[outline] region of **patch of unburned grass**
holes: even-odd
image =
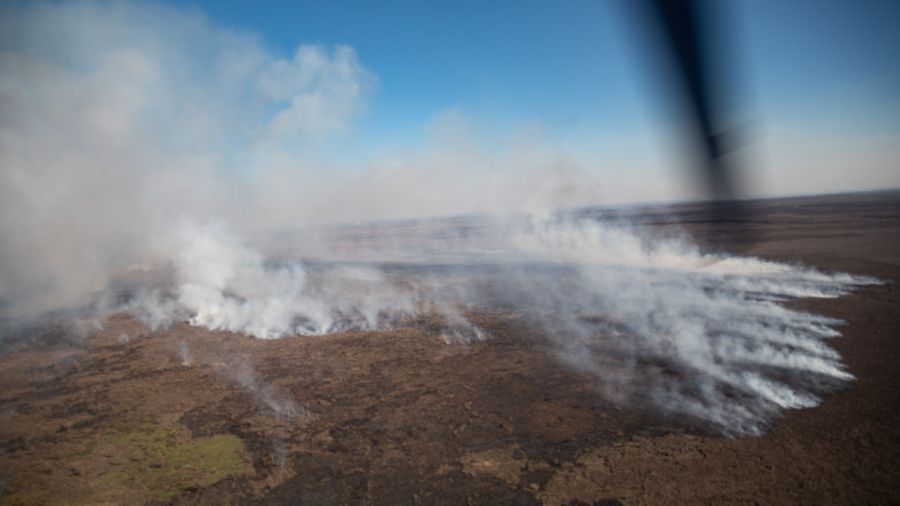
[[[248,471],[249,467],[242,441],[233,435],[217,435],[203,438],[191,439],[181,430],[172,428],[119,433],[111,436],[98,450],[101,454],[113,456],[113,461],[119,464],[99,477],[97,483],[108,489],[137,488],[145,490],[148,497],[159,500],[165,500],[191,487],[206,487],[228,476]]]
[[[230,476],[251,474],[252,467],[243,442],[234,435],[218,435],[200,438],[191,438],[183,427],[164,427],[140,426],[101,435],[89,450],[68,461],[69,473],[64,469],[52,471],[56,478],[49,482],[14,491],[0,498],[0,506],[43,504],[58,505],[138,504],[153,500],[165,501],[191,488],[204,488]]]

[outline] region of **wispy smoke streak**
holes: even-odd
[[[297,405],[293,400],[283,394],[271,384],[267,384],[260,382],[254,369],[246,364],[241,364],[236,370],[229,373],[236,382],[256,398],[265,408],[269,409],[280,417],[287,419],[292,419],[302,415],[307,414],[305,410]]]

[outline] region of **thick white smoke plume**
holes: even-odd
[[[465,317],[468,309],[512,314],[541,329],[567,363],[596,374],[610,396],[622,402],[649,403],[670,411],[701,418],[730,433],[759,433],[781,409],[815,406],[821,394],[853,378],[826,340],[837,336],[841,321],[790,309],[783,303],[794,298],[832,298],[877,280],[843,274],[829,275],[814,270],[757,259],[703,254],[684,241],[644,239],[620,226],[589,221],[504,221],[469,219],[463,227],[450,221],[417,228],[409,224],[360,226],[356,231],[373,247],[367,251],[348,230],[338,240],[355,244],[354,259],[328,263],[287,259],[269,260],[232,238],[222,226],[183,227],[177,255],[169,261],[174,272],[170,293],[140,294],[127,308],[155,325],[182,320],[212,329],[223,329],[268,338],[358,330],[386,329],[411,323],[421,314],[438,314],[444,322],[440,333],[449,341],[491,338]],[[388,244],[372,244],[389,236]]]
[[[84,294],[103,289],[118,272],[174,244],[170,237],[184,221],[226,220],[240,231],[299,227],[311,224],[475,212],[551,208],[595,202],[597,186],[586,173],[541,139],[540,129],[530,127],[495,151],[479,146],[460,112],[437,112],[429,146],[421,150],[350,162],[329,153],[359,149],[345,136],[379,82],[351,47],[300,44],[290,56],[273,53],[253,35],[212,25],[200,12],[152,3],[117,1],[0,4],[0,260],[0,299],[4,316],[22,318],[80,302]]]
[[[433,317],[447,343],[491,338],[465,316],[472,310],[507,312],[542,330],[566,362],[595,373],[611,396],[697,417],[732,433],[759,433],[781,409],[815,405],[820,394],[852,378],[825,340],[837,336],[838,321],[789,309],[783,303],[797,297],[836,297],[874,280],[826,273],[754,259],[705,255],[683,242],[642,237],[619,225],[555,217],[549,210],[589,203],[597,194],[597,182],[530,129],[498,153],[478,146],[457,114],[441,114],[433,145],[400,159],[340,163],[327,155],[337,135],[347,131],[379,81],[349,46],[300,45],[290,56],[274,54],[253,36],[214,26],[199,13],[150,3],[116,2],[20,3],[0,7],[0,318],[8,324],[103,299],[108,310],[128,310],[154,327],[180,322],[267,338],[393,328]],[[538,219],[441,220],[319,228],[313,224],[493,211],[533,211]],[[247,373],[236,380],[277,411],[295,412]],[[181,361],[192,363],[187,343]]]
[[[139,287],[128,307],[155,328],[180,320],[212,329],[239,332],[262,338],[275,338],[296,335],[310,335],[352,330],[386,328],[389,324],[387,318],[415,312],[414,301],[408,293],[402,293],[387,282],[384,275],[377,270],[350,266],[329,268],[326,279],[308,271],[300,263],[268,263],[261,253],[236,240],[222,224],[184,224],[178,229],[172,249],[174,257],[164,259],[163,269],[167,269],[173,280],[171,286],[149,291]]]

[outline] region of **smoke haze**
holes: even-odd
[[[853,378],[825,340],[838,336],[839,321],[786,308],[783,302],[800,297],[837,297],[875,280],[746,258],[703,253],[684,240],[645,237],[620,224],[602,223],[553,213],[554,209],[591,203],[601,184],[543,140],[538,129],[508,140],[501,152],[487,152],[473,140],[463,119],[451,111],[438,119],[431,147],[402,159],[343,164],[326,155],[330,138],[348,131],[379,83],[350,46],[301,45],[289,58],[273,55],[254,36],[213,26],[201,14],[152,4],[77,2],[4,7],[0,19],[0,207],[0,302],[5,320],[35,319],[50,311],[93,304],[103,312],[129,311],[155,328],[179,322],[266,338],[395,328],[428,313],[438,315],[447,343],[491,338],[466,316],[475,309],[511,313],[544,332],[563,361],[594,374],[608,395],[622,402],[643,402],[702,419],[731,434],[758,434],[781,409],[815,406],[821,394]],[[464,221],[442,220],[363,225],[351,230],[317,225],[404,217],[417,218],[457,213],[508,213]],[[262,396],[273,411],[289,415],[299,408],[259,384],[250,367],[237,373],[235,381]],[[121,278],[138,278],[120,297],[109,296]],[[192,363],[188,343],[180,350],[184,365]]]

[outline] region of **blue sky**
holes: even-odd
[[[237,0],[179,3],[198,7],[216,23],[257,33],[270,48],[287,56],[300,43],[346,44],[355,48],[362,62],[378,76],[378,84],[362,126],[368,134],[397,142],[415,139],[422,124],[439,109],[456,108],[501,128],[520,121],[539,120],[555,135],[587,135],[638,128],[641,115],[654,115],[655,97],[643,82],[648,77],[641,37],[633,31],[631,12],[624,1],[409,2],[397,1],[248,2]],[[783,121],[795,121],[798,115],[820,122],[836,122],[851,130],[897,130],[900,113],[900,67],[895,60],[900,44],[900,1],[858,1],[730,1],[730,39],[739,58],[742,96],[753,108],[776,111]]]
[[[346,44],[356,49],[362,62],[378,76],[379,84],[373,99],[371,114],[378,127],[397,135],[416,128],[437,110],[452,107],[514,121],[534,117],[560,124],[592,118],[600,111],[622,116],[620,101],[611,98],[625,95],[623,76],[609,75],[609,68],[621,68],[620,55],[612,49],[606,10],[602,5],[580,2],[553,7],[548,3],[504,2],[301,2],[248,8],[247,2],[212,2],[200,5],[215,21],[255,31],[277,50],[287,54],[299,43]]]

